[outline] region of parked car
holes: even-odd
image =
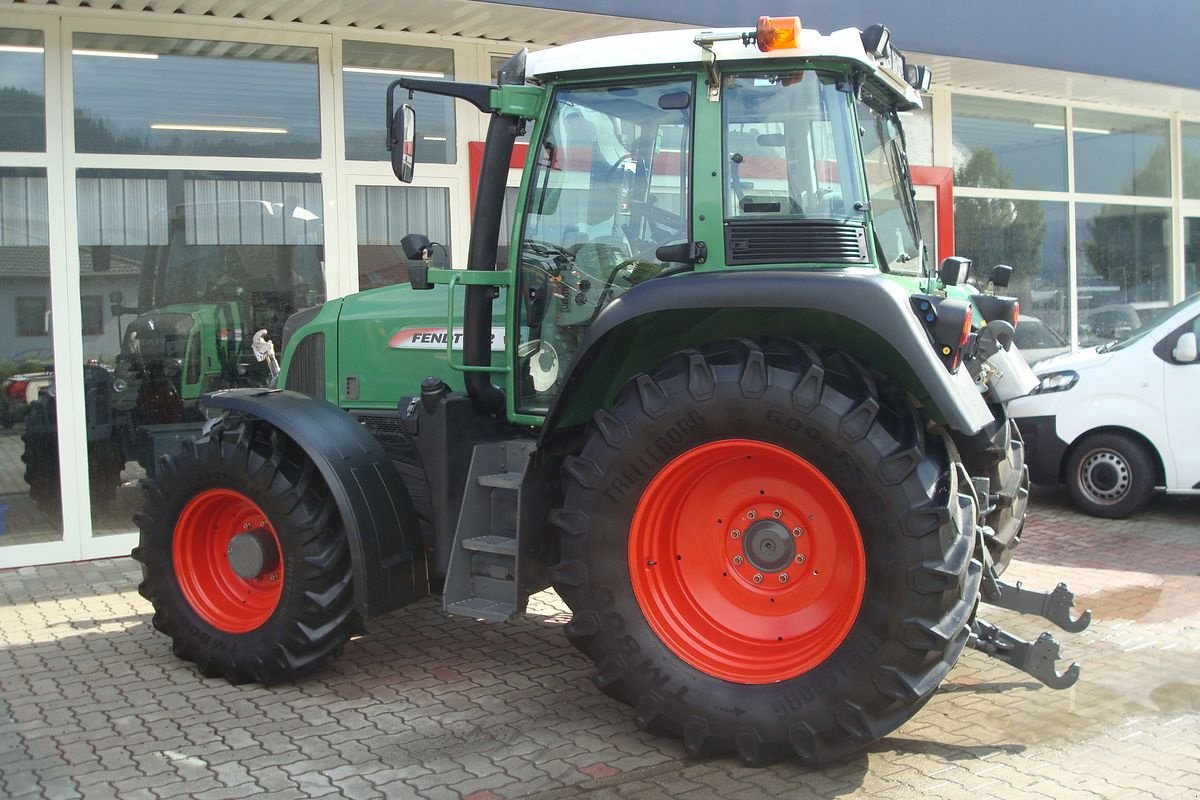
[[[1064,353],[1070,350],[1069,342],[1065,339],[1053,328],[1037,317],[1022,315],[1014,335],[1014,340],[1026,362],[1031,365],[1050,357]]]
[[[1146,503],[1156,487],[1169,492],[1200,494],[1200,415],[1197,411],[1200,394],[1200,358],[1197,353],[1197,339],[1200,335],[1200,293],[1159,315],[1124,339],[1041,361],[1034,370],[1041,382],[1031,395],[1010,401],[1007,409],[1023,433],[1032,482],[1043,484],[1066,484],[1075,503],[1088,514],[1115,518],[1129,515]]]

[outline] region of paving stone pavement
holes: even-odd
[[[204,678],[171,655],[168,640],[150,627],[151,608],[136,592],[137,565],[121,559],[0,572],[0,797],[238,798],[258,794],[280,797],[566,798],[765,797],[1014,798],[1200,798],[1200,498],[1156,498],[1146,512],[1126,522],[1098,520],[1073,513],[1063,492],[1037,491],[1022,547],[1008,575],[1044,589],[1066,579],[1096,618],[1084,634],[1060,634],[1065,653],[1083,663],[1083,677],[1073,689],[1056,692],[976,652],[967,651],[935,697],[910,722],[851,760],[816,770],[789,763],[745,769],[733,759],[685,760],[680,742],[637,730],[627,708],[603,696],[589,683],[590,664],[568,645],[560,629],[570,616],[553,592],[536,596],[527,618],[506,627],[447,619],[432,599],[373,622],[340,659],[309,680],[275,687],[235,686]],[[1035,620],[987,608],[985,616],[1030,639],[1046,627]]]

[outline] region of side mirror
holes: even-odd
[[[943,260],[938,271],[938,277],[942,283],[948,286],[966,283],[972,263],[968,258],[951,256]]]
[[[124,298],[122,290],[114,290],[109,293],[108,298],[110,302],[115,305],[123,305]]]
[[[1176,361],[1182,363],[1191,363],[1196,361],[1198,357],[1197,335],[1192,332],[1188,332],[1181,335],[1172,351],[1172,358]]]
[[[390,151],[393,172],[402,183],[412,183],[415,160],[415,112],[411,105],[403,104],[389,121],[387,141],[387,147]]]
[[[1013,271],[1011,266],[1001,264],[993,267],[989,274],[988,282],[999,288],[1004,288],[1009,285]]]

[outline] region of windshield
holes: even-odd
[[[1143,326],[1130,336],[1116,341],[1112,341],[1097,348],[1099,352],[1109,352],[1118,351],[1128,347],[1160,329],[1159,325],[1153,324]],[[1187,312],[1200,311],[1200,294],[1196,294],[1182,301],[1177,305],[1155,316],[1156,321],[1162,321],[1174,316],[1179,312]]]

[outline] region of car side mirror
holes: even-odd
[[[1196,361],[1198,357],[1197,335],[1192,332],[1188,332],[1181,335],[1172,351],[1172,358],[1176,361],[1182,363],[1192,363]]]
[[[412,183],[415,160],[415,112],[411,105],[403,104],[395,113],[390,122],[387,140],[387,146],[391,153],[391,161],[394,174],[402,183]]]

